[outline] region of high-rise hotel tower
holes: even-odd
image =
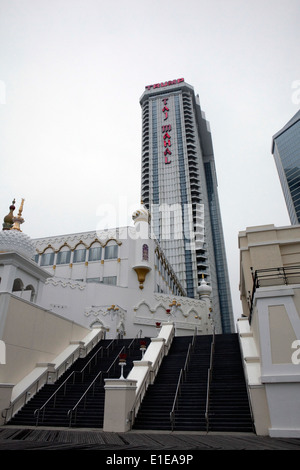
[[[232,305],[226,256],[218,196],[216,175],[212,141],[209,126],[200,107],[199,97],[195,95],[193,88],[182,78],[146,86],[140,101],[142,109],[142,144],[141,191],[143,203],[151,213],[152,236],[157,238],[174,270],[185,288],[187,297],[197,297],[197,288],[204,277],[212,289],[213,314],[216,332],[228,333],[234,331]]]
[[[279,132],[275,134],[272,139],[272,151],[279,176],[284,196],[290,219],[292,225],[300,224],[300,109]]]

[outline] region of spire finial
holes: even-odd
[[[24,219],[22,218],[22,214],[24,203],[25,198],[22,198],[18,214],[18,216],[13,218],[14,223],[11,229],[21,231],[20,226],[20,224],[24,223]]]
[[[15,210],[15,205],[14,207],[15,202],[15,198],[12,202],[12,203],[9,208],[10,212],[4,218],[3,226],[3,230],[9,230],[12,228],[14,221],[13,211]]]

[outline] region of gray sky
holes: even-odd
[[[138,101],[147,84],[182,78],[193,86],[211,127],[219,187],[219,194],[235,315],[241,315],[238,286],[239,280],[238,232],[250,226],[269,224],[282,226],[290,224],[271,150],[271,138],[298,111],[300,104],[300,68],[299,55],[300,33],[300,0],[187,0],[183,1],[105,0],[0,0],[0,218],[4,218],[13,197],[18,211],[21,198],[25,197],[23,232],[34,238],[131,224],[131,214],[140,201],[141,109]]]

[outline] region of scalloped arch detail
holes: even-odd
[[[103,243],[97,238],[96,238],[89,244],[85,243],[81,238],[73,247],[66,241],[56,249],[50,244],[49,244],[42,250],[40,250],[36,248],[36,252],[40,255],[45,253],[46,250],[51,249],[52,249],[54,253],[58,253],[63,247],[67,247],[72,251],[73,251],[81,244],[87,249],[91,248],[92,245],[98,242],[103,249],[110,241],[115,241],[116,244],[120,246],[122,245],[122,242],[115,238],[111,237]]]
[[[122,242],[118,240],[115,238],[108,238],[110,239],[106,240],[104,244],[102,244],[102,247],[104,247],[111,241],[115,241],[117,245],[120,245],[118,246],[122,245]]]
[[[43,254],[47,251],[45,250],[51,249],[53,249],[51,250],[55,253],[57,252],[54,247],[50,244],[48,245],[41,251],[37,250],[37,253],[39,254]]]
[[[88,245],[81,240],[79,240],[75,245],[73,249],[71,249],[72,251],[76,250],[77,247],[82,244],[85,248],[86,249],[90,248],[89,247],[89,245]]]
[[[141,307],[141,306],[145,305],[149,310],[152,313],[154,313],[155,310],[153,309],[151,309],[150,305],[144,300],[142,300],[135,308],[134,306],[134,311],[138,311]]]

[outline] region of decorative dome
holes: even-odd
[[[141,208],[133,212],[132,217],[133,221],[134,219],[134,223],[144,221],[148,223],[149,223],[150,219],[150,215],[148,210],[144,207],[142,206]],[[143,205],[143,202],[142,203]]]
[[[27,258],[31,259],[36,253],[35,245],[29,236],[20,231],[16,230],[2,230],[0,233],[0,253],[7,252],[15,252]]]
[[[200,284],[201,285],[197,287],[197,292],[199,295],[200,296],[207,295],[205,296],[210,296],[212,291],[211,285],[210,287],[206,282],[204,278],[203,278]]]

